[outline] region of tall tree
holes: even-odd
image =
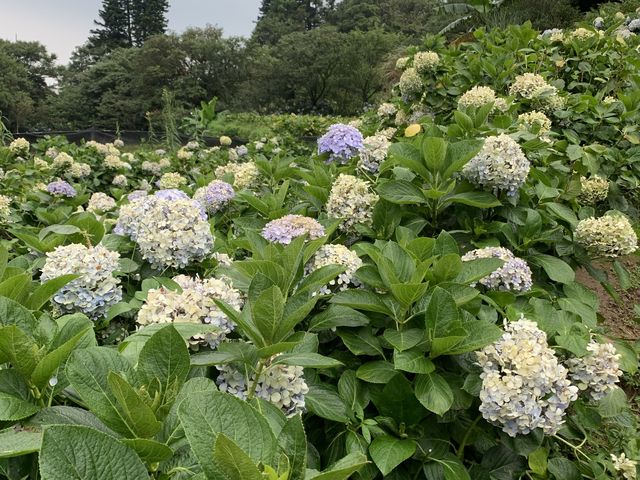
[[[141,46],[147,38],[151,36],[165,33],[167,25],[167,20],[166,16],[169,6],[169,0],[131,0],[131,20],[133,37],[133,41],[136,46]]]
[[[133,42],[132,32],[130,0],[103,0],[102,7],[98,13],[99,19],[93,22],[99,27],[91,31],[91,36],[89,40],[91,47],[96,50],[108,51],[122,47],[126,48],[132,46]]]

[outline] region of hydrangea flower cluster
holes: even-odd
[[[387,157],[389,148],[391,144],[386,136],[382,134],[376,134],[376,135],[364,138],[364,147],[361,152],[358,166],[363,169],[369,172],[374,173],[378,171],[381,164]]]
[[[599,218],[591,217],[580,221],[576,227],[574,234],[574,238],[576,242],[584,247],[593,255],[613,258],[635,252],[637,248],[637,236],[629,221],[624,215],[619,214],[617,215],[606,215]]]
[[[532,286],[532,273],[527,263],[522,259],[517,257],[509,250],[503,247],[486,247],[479,249],[473,250],[467,253],[462,257],[462,261],[469,261],[482,258],[499,258],[505,262],[502,266],[494,271],[489,275],[479,280],[478,283],[492,290],[509,291],[520,293],[528,291]]]
[[[213,214],[221,210],[227,206],[235,196],[235,193],[232,186],[228,183],[218,180],[214,180],[206,186],[197,189],[194,195],[194,199],[202,204],[209,213]]]
[[[262,231],[262,236],[266,239],[272,242],[288,245],[293,239],[303,235],[308,234],[310,239],[316,239],[325,235],[324,228],[318,221],[312,218],[294,214],[290,214],[267,223]]]
[[[91,174],[91,169],[90,165],[84,163],[74,162],[69,166],[67,171],[68,175],[73,178],[85,178]]]
[[[548,29],[543,31],[540,37],[544,38],[548,38],[551,43],[558,42],[563,42],[564,40],[564,34],[562,29],[552,28],[554,29]]]
[[[12,201],[12,198],[5,195],[0,194],[0,223],[5,223],[8,221],[11,212],[10,205]]]
[[[414,97],[422,92],[423,86],[422,78],[415,68],[407,68],[403,73],[400,78],[399,85],[400,91],[403,97],[408,98]]]
[[[583,176],[581,179],[581,192],[579,196],[580,202],[585,205],[595,205],[605,200],[608,196],[609,182],[606,178],[595,176],[588,178]]]
[[[228,136],[227,136],[224,135],[219,138],[219,142],[221,146],[230,146],[232,143],[232,139]]]
[[[47,185],[47,192],[54,196],[60,197],[74,198],[77,194],[76,190],[67,182],[62,180],[51,182]]]
[[[477,108],[491,103],[495,103],[496,99],[495,91],[491,88],[486,86],[474,86],[462,95],[458,100],[458,108],[464,108],[473,107]]]
[[[105,315],[109,308],[121,300],[122,294],[118,279],[113,276],[113,272],[117,269],[120,256],[118,252],[111,251],[101,245],[89,247],[79,244],[72,244],[64,246],[59,246],[54,251],[46,253],[46,260],[41,273],[41,283],[63,275],[74,274],[79,276],[59,290],[52,298],[52,302],[60,314],[80,312],[95,320]]]
[[[396,69],[400,70],[404,70],[407,66],[410,59],[410,57],[401,57],[397,59],[396,64]]]
[[[618,354],[614,345],[610,343],[599,343],[593,340],[587,345],[588,354],[581,358],[572,358],[566,361],[570,373],[569,376],[572,382],[582,391],[587,391],[592,400],[598,401],[605,397],[609,390],[614,389],[616,383],[618,383],[622,372],[619,367],[620,354]]]
[[[204,208],[197,201],[189,199],[184,193],[178,190],[161,190],[154,195],[135,199],[121,208],[114,233],[128,236],[137,242],[144,259],[149,261],[153,269],[161,269],[169,266],[180,268],[187,266],[191,262],[201,260],[209,255],[213,246],[213,238]]]
[[[104,193],[100,192],[97,192],[92,194],[88,204],[87,211],[92,212],[102,212],[100,213],[108,212],[116,208],[116,201],[112,198]]]
[[[327,213],[330,217],[342,220],[339,228],[344,231],[354,232],[356,224],[361,224],[370,225],[372,221],[373,210],[379,199],[378,195],[371,192],[369,183],[352,175],[340,174],[333,184],[326,206]]]
[[[490,189],[495,192],[504,191],[510,196],[514,196],[525,182],[530,169],[530,163],[515,140],[505,134],[487,137],[479,154],[472,158],[463,168],[462,173],[469,181],[481,187]]]
[[[28,154],[30,147],[30,143],[25,138],[19,137],[12,141],[9,145],[9,149],[12,154],[17,155],[24,155]]]
[[[216,178],[221,178],[227,175],[232,175],[233,177],[232,185],[238,190],[250,188],[256,185],[260,173],[258,168],[254,162],[247,162],[243,163],[229,163],[225,165],[216,167],[215,174]]]
[[[529,100],[534,99],[544,94],[555,95],[556,91],[555,87],[549,85],[543,77],[537,74],[529,73],[525,73],[525,74],[517,76],[510,87],[509,92],[512,95],[520,96]]]
[[[380,117],[390,117],[396,114],[397,112],[397,108],[394,104],[388,103],[383,103],[378,107],[377,114]]]
[[[215,303],[213,299],[223,301],[237,310],[242,309],[244,302],[241,293],[224,280],[212,278],[206,279],[194,278],[184,275],[178,275],[172,279],[181,287],[182,292],[173,291],[165,288],[151,289],[147,292],[147,297],[138,314],[137,323],[142,326],[161,323],[191,323],[211,325],[218,329],[214,332],[208,332],[196,335],[189,340],[192,347],[207,346],[214,350],[236,326],[219,308]]]
[[[596,36],[596,32],[582,27],[580,27],[570,32],[569,37],[571,39],[575,39],[579,41],[585,41],[590,39]]]
[[[610,454],[615,470],[622,473],[624,480],[637,480],[637,472],[636,470],[637,462],[626,457],[626,454],[623,452],[618,456]]]
[[[104,158],[103,163],[104,167],[108,169],[116,170],[121,169],[131,169],[131,165],[129,163],[122,161],[119,155],[109,154]]]
[[[354,277],[355,272],[364,264],[356,252],[350,250],[346,246],[339,244],[326,244],[321,247],[305,267],[305,274],[309,274],[318,269],[328,265],[339,265],[343,266],[347,269],[335,279],[330,281],[327,285],[322,286],[316,294],[330,294],[335,286],[339,290],[345,290],[351,286],[358,286],[359,282]]]
[[[170,160],[165,158],[161,158],[158,162],[148,161],[143,161],[141,165],[142,171],[149,173],[153,175],[159,175],[163,169],[167,168],[171,165]]]
[[[187,184],[187,179],[180,174],[175,172],[170,172],[162,175],[160,179],[157,182],[157,186],[162,189],[176,189]]]
[[[523,113],[518,116],[518,123],[527,130],[532,131],[537,130],[538,136],[544,137],[551,131],[552,121],[542,112],[537,111],[532,111]]]
[[[60,152],[54,157],[52,165],[53,169],[60,169],[68,167],[74,164],[74,160],[72,156],[71,156],[65,152]]]
[[[192,158],[194,153],[190,150],[185,147],[181,147],[177,152],[176,155],[179,160],[188,160]]]
[[[259,375],[255,390],[255,397],[260,398],[273,404],[279,408],[289,417],[305,411],[305,395],[309,390],[304,378],[303,367],[276,364],[267,366]],[[256,379],[256,374],[252,373],[248,382],[243,373],[231,365],[216,366],[219,372],[216,382],[220,391],[228,393],[246,401],[249,387]]]
[[[126,176],[122,174],[118,174],[120,175],[117,175],[113,178],[112,183],[114,186],[122,188],[122,187],[126,187],[128,185],[128,181]]]
[[[359,154],[363,147],[363,137],[359,130],[353,126],[342,124],[332,124],[325,134],[318,139],[318,154],[330,153],[329,161],[333,161],[337,160],[345,164],[349,159]]]
[[[45,160],[39,157],[35,157],[33,161],[34,167],[35,169],[43,171],[46,171],[51,169],[51,165]]]
[[[413,65],[418,73],[425,73],[436,68],[440,64],[440,59],[439,55],[435,52],[431,51],[422,51],[415,54],[413,58]]]
[[[571,385],[567,377],[568,371],[564,366],[560,365],[552,349],[548,347],[546,334],[537,327],[536,323],[523,318],[518,321],[505,324],[505,331],[501,338],[477,353],[477,360],[483,371],[481,375],[482,383],[480,394],[481,405],[479,409],[485,419],[494,425],[501,426],[503,431],[513,437],[519,434],[526,434],[538,428],[542,428],[545,434],[554,435],[561,427],[564,421],[564,414],[570,403],[577,399],[578,388]]]

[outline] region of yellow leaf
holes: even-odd
[[[408,126],[405,130],[405,137],[412,137],[420,133],[422,129],[422,128],[420,124],[413,124]]]

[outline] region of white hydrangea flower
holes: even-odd
[[[482,150],[463,167],[462,173],[469,181],[481,187],[489,189],[496,193],[503,190],[510,196],[514,196],[525,182],[530,169],[530,163],[515,140],[505,134],[486,138]]]
[[[87,211],[92,212],[97,212],[101,213],[108,212],[116,208],[116,201],[112,198],[104,193],[100,192],[95,192],[97,193],[93,193],[88,203]]]
[[[413,58],[413,65],[417,72],[421,73],[425,73],[436,68],[440,64],[440,59],[439,55],[435,52],[431,51],[423,51],[415,54]]]
[[[389,127],[378,131],[376,135],[381,135],[390,140],[394,137],[397,131],[397,128],[393,127]]]
[[[90,165],[84,163],[74,162],[67,168],[67,173],[70,177],[75,178],[85,178],[91,174],[91,169]]]
[[[9,145],[9,149],[12,154],[17,155],[26,155],[29,153],[30,145],[29,141],[21,137],[19,137],[12,141]]]
[[[546,334],[537,327],[536,323],[523,318],[518,321],[510,323],[505,322],[505,331],[501,338],[477,353],[478,364],[484,369],[481,375],[482,385],[480,396],[481,403],[480,411],[485,419],[495,425],[501,426],[503,431],[513,437],[519,434],[526,434],[538,428],[542,428],[545,434],[556,434],[564,422],[564,414],[570,403],[577,399],[578,388],[571,385],[567,377],[568,371],[564,366],[560,365],[552,349],[548,347]]]
[[[52,167],[55,169],[60,169],[68,167],[74,164],[74,160],[72,156],[71,156],[65,152],[59,152],[53,160]]]
[[[215,176],[220,179],[224,176],[230,174],[233,176],[233,180],[232,184],[236,190],[241,190],[246,188],[250,188],[256,185],[260,174],[258,168],[254,162],[247,162],[243,163],[229,163],[225,165],[216,167]]]
[[[119,148],[121,148],[125,146],[124,141],[123,141],[120,139],[115,139],[113,142],[114,147]]]
[[[391,144],[386,136],[382,134],[378,134],[365,138],[363,142],[364,148],[360,151],[359,162],[359,167],[369,172],[373,173],[377,172],[381,164],[387,158],[388,150]]]
[[[564,32],[560,29],[554,28],[552,29],[548,29],[542,32],[542,33],[538,38],[548,39],[551,43],[560,42],[564,42]]]
[[[119,155],[110,154],[104,157],[103,166],[109,169],[117,170],[120,169],[129,169],[132,167],[128,163],[121,160]]]
[[[627,255],[636,251],[637,247],[637,236],[628,219],[624,215],[619,214],[615,215],[606,215],[599,218],[591,217],[580,221],[576,227],[574,235],[575,241],[584,247],[593,255],[614,258],[623,255]]]
[[[607,199],[609,187],[609,182],[606,178],[595,176],[588,178],[581,176],[581,192],[579,196],[580,202],[585,205],[595,205]]]
[[[224,135],[219,138],[219,142],[221,146],[230,146],[232,143],[232,139],[228,136],[227,136]]]
[[[532,273],[527,263],[522,259],[517,257],[509,250],[503,247],[487,247],[479,249],[473,250],[467,253],[462,257],[462,261],[469,261],[482,258],[498,258],[504,261],[504,264],[489,275],[479,280],[478,283],[492,290],[509,291],[520,293],[530,290],[532,286]]]
[[[351,286],[359,286],[360,284],[354,277],[355,272],[364,264],[356,253],[345,246],[340,244],[326,244],[321,247],[305,267],[305,274],[309,274],[318,269],[328,265],[339,265],[343,266],[347,269],[328,284],[321,287],[318,292],[313,293],[325,295],[331,293],[333,288],[337,288],[337,290],[345,290]]]
[[[401,94],[405,97],[412,97],[417,95],[421,93],[423,88],[422,80],[419,74],[415,68],[407,68],[403,73],[401,77],[399,82],[399,86]]]
[[[178,188],[187,184],[187,179],[179,173],[174,172],[170,172],[162,175],[160,179],[157,182],[157,186],[162,189],[173,189]]]
[[[113,272],[117,269],[120,256],[118,252],[111,251],[101,245],[89,247],[79,244],[71,244],[64,246],[59,246],[54,251],[46,253],[46,261],[42,269],[40,281],[44,282],[63,275],[71,274],[80,275],[57,292],[52,299],[52,303],[60,314],[80,312],[94,319],[104,316],[109,308],[121,300],[122,294],[118,279],[113,276]]]
[[[557,90],[553,86],[549,85],[543,77],[537,74],[530,73],[526,73],[516,77],[509,90],[510,94],[522,97],[530,100],[538,97],[544,94],[549,96],[557,94]]]
[[[618,102],[618,100],[616,97],[610,96],[605,96],[602,101],[606,105],[611,105]]]
[[[476,108],[484,106],[491,103],[495,103],[496,99],[495,91],[491,88],[486,86],[474,86],[462,95],[458,100],[458,107],[461,108],[475,107]]]
[[[636,470],[637,462],[626,457],[626,454],[623,452],[618,456],[610,454],[615,470],[621,473],[625,480],[637,480],[637,472]]]
[[[377,114],[380,117],[390,117],[396,114],[397,112],[397,108],[394,104],[388,103],[383,103],[378,107]]]
[[[182,292],[173,291],[163,287],[149,290],[145,302],[139,310],[137,320],[138,325],[143,326],[162,323],[191,323],[213,325],[218,331],[199,334],[191,338],[189,343],[195,348],[199,346],[207,346],[213,349],[234,330],[235,325],[220,309],[213,300],[220,300],[230,305],[237,310],[241,310],[244,304],[241,293],[224,280],[212,278],[206,279],[194,278],[184,275],[178,275],[172,279],[181,287]]]
[[[266,366],[258,378],[255,390],[255,397],[260,398],[273,404],[279,408],[289,417],[305,411],[305,395],[310,391],[304,379],[304,368],[299,366],[275,365],[271,364]],[[219,372],[216,382],[220,391],[229,393],[243,400],[247,399],[249,387],[256,379],[255,373],[251,374],[248,382],[243,373],[231,365],[216,366]]]
[[[177,152],[176,155],[179,160],[188,160],[192,158],[193,156],[193,151],[190,150],[185,147],[181,147]]]
[[[122,174],[118,174],[120,175],[117,175],[113,178],[112,183],[114,186],[122,188],[128,185],[128,181],[126,176]]]
[[[584,41],[592,38],[596,36],[596,32],[582,27],[576,29],[569,33],[569,39],[575,39],[579,41]]]
[[[537,128],[537,134],[544,138],[551,130],[552,122],[543,112],[537,111],[532,111],[523,113],[518,116],[518,123],[527,130],[532,131]]]
[[[373,210],[379,199],[378,195],[371,192],[369,183],[352,175],[340,174],[333,184],[326,206],[327,213],[330,217],[342,220],[339,228],[344,231],[353,232],[356,224],[360,224],[371,225]]]
[[[398,58],[396,62],[396,69],[403,70],[406,68],[410,59],[410,57],[400,57],[402,58]]]
[[[0,194],[0,223],[6,223],[9,219],[11,211],[10,207],[12,200],[12,198],[8,196]]]
[[[35,168],[42,171],[47,171],[52,169],[51,165],[46,161],[41,158],[37,157],[35,157],[33,161],[34,165],[34,169]]]
[[[566,363],[569,369],[569,377],[574,384],[582,391],[587,391],[592,400],[598,401],[605,397],[608,392],[613,389],[623,373],[620,369],[619,361],[621,356],[618,354],[614,345],[610,343],[601,343],[591,340],[587,346],[588,354],[581,358],[570,358]]]

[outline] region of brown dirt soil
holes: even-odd
[[[604,288],[604,287],[585,270],[581,269],[576,272],[576,280],[581,283],[596,294],[600,300],[599,312],[602,317],[602,325],[612,336],[630,341],[640,340],[640,324],[636,320],[634,309],[636,303],[640,304],[640,285],[634,285],[626,291],[621,288],[618,279],[611,262],[594,262],[595,267],[606,272],[610,282],[621,299],[617,302]],[[630,273],[640,267],[640,257],[631,256],[618,259]]]

